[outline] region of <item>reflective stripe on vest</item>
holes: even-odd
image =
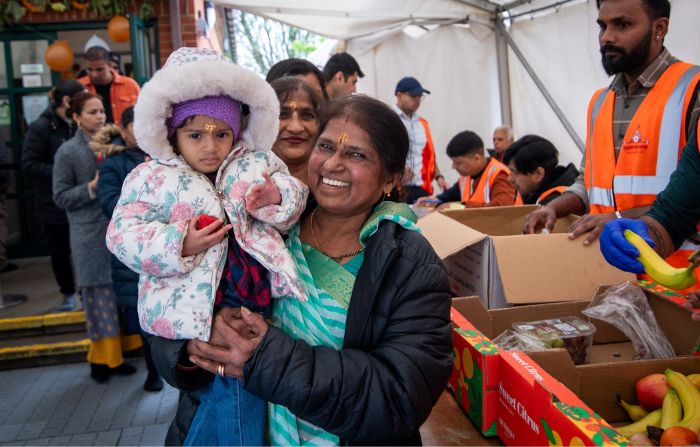
[[[614,157],[614,143],[612,139],[612,117],[615,93],[610,90],[599,90],[592,100],[589,112],[588,133],[586,149],[586,181],[591,213],[601,213],[627,209],[650,204],[658,193],[664,189],[677,165],[679,151],[685,139],[684,130],[686,106],[700,77],[700,68],[686,63],[674,63],[660,78],[655,86],[643,101],[637,113],[654,113],[654,104],[644,101],[665,101],[658,129],[653,125],[653,117],[636,115],[626,133],[619,157],[612,168],[620,174],[598,171],[610,168],[610,155],[603,151],[611,151]],[[650,167],[655,162],[655,172],[643,172],[645,167]],[[639,133],[639,125],[650,127],[641,129],[648,135]],[[650,133],[652,139],[644,140]],[[653,153],[646,153],[656,150],[655,159]],[[640,150],[638,156],[633,150]],[[599,123],[600,118],[607,121]],[[657,131],[659,137],[654,141]],[[670,90],[670,94],[662,93]],[[670,82],[675,82],[671,88]],[[636,123],[637,129],[632,128]]]
[[[561,194],[567,190],[569,188],[566,186],[556,186],[545,191],[539,196],[535,204],[539,204],[548,197],[553,194],[559,192],[557,193]]]
[[[461,193],[462,203],[470,202],[488,204],[490,201],[490,191],[494,181],[498,174],[502,172],[510,173],[509,169],[502,163],[492,157],[483,172],[473,192],[470,195],[471,176],[464,176],[460,177],[459,182]]]

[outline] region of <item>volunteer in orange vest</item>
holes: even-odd
[[[514,187],[508,180],[510,172],[506,166],[494,158],[486,156],[482,139],[472,131],[463,131],[454,136],[448,144],[446,151],[453,163],[453,167],[460,175],[459,181],[439,195],[421,198],[416,203],[420,205],[443,204],[454,202],[461,202],[467,208],[513,205],[515,200],[516,192]]]
[[[647,211],[659,192],[663,190],[676,167],[681,149],[696,126],[700,105],[697,94],[700,77],[700,68],[675,59],[662,44],[669,27],[670,5],[668,0],[598,0],[599,41],[603,66],[608,75],[615,75],[610,87],[596,92],[589,103],[586,147],[583,172],[568,191],[525,219],[524,233],[532,233],[542,227],[552,228],[557,218],[572,214],[587,214],[569,228],[571,240],[585,234],[584,245],[588,245],[596,239],[607,222],[616,217],[638,218]],[[681,247],[684,251],[668,260],[672,263],[687,263],[687,253],[698,247],[690,242]]]
[[[111,67],[109,51],[101,46],[93,46],[85,53],[87,76],[81,77],[78,81],[85,85],[88,90],[101,96],[106,115],[106,122],[118,124],[124,110],[135,105],[140,89],[136,81],[129,77],[120,75]]]
[[[447,184],[438,167],[436,161],[434,147],[428,123],[425,119],[418,115],[417,111],[425,94],[430,94],[430,91],[422,87],[418,80],[413,77],[404,77],[397,84],[395,89],[396,101],[395,110],[406,127],[410,142],[409,153],[407,158],[402,187],[405,201],[410,204],[415,202],[419,198],[433,194],[433,179],[438,185],[443,191],[447,188]]]
[[[510,171],[509,180],[517,190],[516,205],[531,204],[545,205],[559,196],[574,182],[579,173],[575,166],[571,163],[566,167],[558,165],[558,152],[555,146],[545,138],[535,135],[526,135],[510,145],[503,155],[503,163],[507,165]]]
[[[684,244],[688,237],[693,238],[700,221],[700,136],[696,132],[683,150],[678,166],[665,189],[659,193],[650,210],[638,220],[632,219],[613,219],[607,223],[601,235],[601,251],[609,263],[623,270],[639,274],[645,270],[638,260],[639,251],[627,241],[623,233],[625,229],[630,229],[654,245],[655,250],[664,258]],[[700,290],[688,294],[688,307],[700,308]],[[700,281],[700,268],[695,270],[696,286]],[[693,319],[700,321],[700,312],[694,312]],[[684,266],[690,264],[686,259]]]

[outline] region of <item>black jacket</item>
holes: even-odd
[[[326,347],[314,347],[293,338],[272,326],[245,368],[245,388],[265,400],[287,406],[294,414],[340,437],[343,444],[420,444],[419,428],[427,418],[445,387],[452,367],[452,337],[449,313],[451,292],[445,268],[427,241],[416,232],[407,230],[392,222],[383,222],[368,244],[363,265],[358,273],[350,302],[343,349],[339,351]],[[181,389],[195,389],[210,380],[211,374],[196,374],[188,377],[175,366],[184,342],[153,338],[154,360],[167,382]],[[173,440],[179,435],[183,441],[194,411],[191,407],[196,395],[179,408],[168,439]],[[169,354],[164,354],[163,348],[169,345]]]
[[[121,194],[122,185],[127,175],[137,166],[145,160],[146,154],[140,148],[126,148],[120,137],[118,128],[114,125],[107,125],[91,140],[90,147],[95,153],[105,157],[99,168],[100,173],[97,186],[97,198],[107,218],[111,219],[114,210]],[[116,256],[111,255],[112,281],[119,305],[137,307],[139,274],[126,267]]]
[[[570,162],[566,167],[561,166],[557,166],[553,172],[546,178],[542,182],[538,188],[530,194],[523,197],[523,204],[535,204],[542,193],[552,188],[559,186],[569,186],[574,183],[579,174],[579,172],[575,166]],[[562,193],[554,192],[538,203],[543,206],[558,197]]]
[[[35,121],[30,124],[23,143],[21,158],[21,164],[25,175],[31,179],[35,187],[35,196],[37,207],[37,213],[41,221],[52,224],[67,224],[67,219],[65,211],[56,206],[53,200],[52,182],[54,158],[56,152],[60,146],[74,135],[75,129],[60,117],[53,106],[49,106]]]
[[[363,264],[355,282],[347,318],[343,349],[338,351],[325,347],[312,347],[272,327],[246,366],[245,375],[246,389],[266,400],[288,407],[295,415],[341,437],[342,442],[353,444],[420,444],[419,428],[427,418],[445,387],[452,367],[452,338],[449,312],[451,292],[445,268],[427,241],[419,234],[386,221],[368,243]]]

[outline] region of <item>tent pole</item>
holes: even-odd
[[[511,37],[507,32],[503,24],[500,20],[496,20],[496,25],[499,31],[517,57],[540,91],[578,148],[581,153],[585,153],[585,147],[583,142],[577,134],[562,111],[539,78]]]
[[[487,0],[458,0],[459,2],[476,8],[486,12],[493,13],[497,11],[500,6]]]
[[[498,71],[500,103],[501,109],[501,124],[512,125],[512,109],[509,76],[509,65],[508,58],[507,43],[503,35],[506,31],[502,25],[496,29],[495,37],[496,53]],[[500,19],[496,18],[496,22],[500,23]]]

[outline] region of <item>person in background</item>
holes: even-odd
[[[265,80],[270,83],[278,78],[287,77],[299,77],[303,79],[316,91],[318,96],[323,99],[327,99],[326,90],[325,91],[326,84],[322,73],[315,65],[308,61],[302,59],[290,58],[279,62],[273,65],[268,72]]]
[[[668,0],[597,0],[600,53],[604,70],[614,77],[609,87],[598,90],[590,100],[587,118],[587,139],[582,171],[574,184],[563,194],[543,207],[527,216],[523,232],[534,233],[544,227],[551,231],[557,219],[572,214],[584,216],[569,227],[570,239],[584,236],[583,244],[588,245],[597,239],[606,223],[618,216],[634,218],[644,215],[659,192],[663,190],[677,165],[680,151],[697,124],[700,111],[698,88],[700,84],[700,67],[675,59],[664,46],[664,40],[669,28],[670,4]],[[690,244],[688,249],[674,255],[668,262],[682,265],[696,244]]]
[[[56,153],[53,176],[53,186],[54,200],[59,207],[66,210],[70,227],[70,241],[77,281],[83,301],[88,335],[91,341],[87,357],[91,370],[91,376],[98,384],[107,381],[112,374],[129,375],[137,372],[134,367],[124,362],[122,352],[139,346],[122,345],[116,298],[112,285],[109,251],[104,243],[108,222],[96,198],[98,176],[98,161],[89,146],[89,141],[105,123],[105,113],[101,98],[93,93],[81,92],[72,97],[69,104],[69,112],[79,129],[73,137],[62,145]],[[139,337],[132,337],[129,341],[140,342]]]
[[[433,194],[433,180],[437,183],[443,192],[448,186],[436,162],[434,147],[428,123],[426,119],[417,114],[417,113],[425,94],[430,94],[430,90],[425,89],[414,77],[405,77],[400,79],[395,88],[396,104],[394,109],[401,119],[408,132],[410,143],[410,148],[403,180],[402,189],[407,203],[412,204],[419,198]]]
[[[111,219],[115,207],[118,201],[125,178],[136,166],[150,159],[138,146],[133,131],[134,108],[130,106],[122,114],[119,125],[107,125],[98,131],[89,144],[100,163],[97,191],[97,198],[107,218]],[[111,274],[114,290],[116,294],[122,333],[126,337],[137,335],[141,337],[148,374],[143,387],[147,391],[160,391],[163,387],[163,382],[153,363],[149,345],[145,339],[145,334],[140,327],[137,310],[138,288],[139,275],[131,270],[112,255],[111,260]]]
[[[119,53],[110,51],[109,54],[109,64],[111,69],[115,71],[120,75],[124,75],[121,68],[121,57]]]
[[[493,148],[488,150],[489,155],[499,161],[503,162],[503,155],[508,148],[514,141],[514,135],[512,127],[508,125],[502,125],[494,129],[492,138]]]
[[[63,80],[50,93],[50,104],[35,121],[30,124],[23,142],[21,161],[22,168],[26,176],[32,179],[35,189],[36,213],[46,235],[53,273],[63,299],[57,310],[62,312],[80,309],[79,299],[76,295],[74,273],[72,265],[68,219],[65,211],[57,206],[53,198],[53,177],[54,157],[59,147],[74,136],[77,127],[67,112],[71,98],[78,93],[85,91],[85,85],[73,80]]]
[[[502,163],[491,157],[486,157],[482,139],[475,133],[471,131],[463,131],[454,136],[447,145],[446,153],[453,163],[453,167],[461,176],[454,185],[438,195],[420,198],[415,204],[426,206],[454,202],[461,202],[466,208],[513,205],[515,201],[516,191],[514,187],[508,180],[510,173],[509,169]]]
[[[321,98],[315,89],[301,77],[284,77],[272,81],[271,85],[277,95],[280,103],[279,130],[276,140],[272,147],[272,151],[287,165],[292,175],[305,184],[308,184],[308,161],[318,135],[318,122],[317,115]]]
[[[18,269],[17,265],[8,262],[7,253],[7,238],[8,234],[7,219],[6,198],[7,190],[9,186],[9,179],[4,165],[8,163],[8,155],[4,138],[0,134],[0,273],[5,273]]]
[[[518,192],[515,203],[516,205],[529,204],[545,205],[563,193],[575,180],[578,175],[578,171],[572,163],[565,167],[558,165],[558,151],[552,143],[544,138],[536,135],[526,135],[509,146],[503,157],[503,163],[507,165],[510,171],[509,180]]]
[[[700,226],[700,135],[696,131],[682,152],[678,167],[672,175],[666,188],[658,194],[650,209],[638,219],[619,218],[609,221],[605,226],[600,238],[600,248],[606,260],[612,265],[622,270],[639,274],[644,273],[644,268],[638,259],[639,251],[627,241],[623,233],[628,229],[638,234],[652,246],[660,256],[666,257],[683,245],[688,238],[697,239]],[[688,306],[700,308],[700,292],[697,288],[688,290]],[[700,283],[700,269],[695,269],[696,285]],[[700,313],[694,312],[693,318],[700,321]],[[682,268],[688,265],[687,258]]]
[[[190,341],[178,352],[172,353],[169,373],[185,383],[195,383],[217,372],[243,380],[247,391],[269,402],[269,440],[272,445],[421,445],[419,427],[427,418],[445,386],[452,367],[452,340],[449,313],[451,292],[445,267],[418,229],[408,205],[390,201],[402,176],[409,145],[407,132],[396,114],[383,102],[363,95],[353,95],[330,103],[320,114],[320,135],[309,161],[309,186],[317,202],[288,233],[287,244],[304,279],[309,298],[305,303],[287,297],[275,301],[273,327],[246,308],[221,310],[215,319],[212,342]],[[192,359],[196,366],[185,372],[177,359]]]
[[[353,94],[356,90],[356,85],[359,79],[365,76],[361,70],[359,65],[353,56],[348,53],[343,52],[334,54],[327,62],[323,69],[323,73],[326,84],[326,96],[332,100]]]
[[[110,64],[110,54],[108,50],[100,46],[93,46],[85,53],[87,75],[78,79],[91,92],[100,95],[104,103],[108,123],[117,123],[125,109],[135,104],[140,90],[135,80],[117,73]]]

